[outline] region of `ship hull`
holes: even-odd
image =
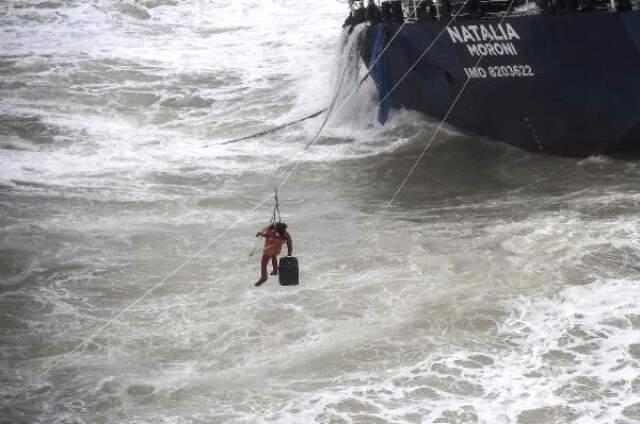
[[[373,75],[381,97],[392,91],[383,107],[412,109],[441,120],[465,132],[504,142],[528,150],[566,156],[585,156],[601,154],[637,153],[640,149],[640,12],[620,13],[591,13],[510,17],[504,20],[459,20],[447,28],[440,22],[408,23],[376,64]],[[400,28],[400,24],[376,24],[368,29],[362,53],[368,64]],[[434,43],[428,53],[410,70],[428,46]]]

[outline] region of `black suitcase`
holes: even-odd
[[[299,274],[298,263],[297,258],[290,256],[280,257],[278,272],[280,285],[284,286],[299,285]]]

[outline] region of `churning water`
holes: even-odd
[[[436,126],[417,114],[396,110],[385,128],[377,126],[373,86],[366,84],[329,125],[316,145],[304,150],[322,122],[322,116],[266,137],[224,146],[222,142],[313,113],[329,104],[340,73],[342,34],[346,6],[343,1],[295,0],[13,0],[0,3],[0,422],[13,423],[610,423],[632,423],[640,420],[640,168],[637,163],[598,158],[576,160],[536,155],[450,132],[441,135],[391,207],[385,207]],[[256,290],[259,257],[249,255],[255,245],[255,232],[269,221],[272,202],[261,203],[293,169],[280,193],[283,218],[288,221],[301,267],[301,286],[281,288],[274,278]],[[201,255],[177,269],[201,249]]]

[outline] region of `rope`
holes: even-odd
[[[257,133],[226,141],[219,143],[214,143],[203,146],[205,149],[216,145],[225,145],[232,144],[260,137],[277,132],[301,122],[314,118],[329,110],[334,106],[337,99],[337,93],[336,96],[332,101],[331,106],[301,118]],[[369,76],[367,73],[359,82],[358,89],[359,89]],[[345,74],[347,69],[345,66]],[[343,77],[344,79],[344,72]]]
[[[371,73],[373,68],[385,53],[401,31],[406,26],[407,22],[406,20],[398,29],[391,39],[369,67],[367,72],[356,87],[338,107],[338,111],[340,110],[363,84]],[[303,151],[314,145],[318,140],[327,123],[332,112],[332,108],[335,104],[339,96],[340,86],[332,102],[332,107],[328,110],[327,115],[311,143],[307,144],[304,149],[297,152],[289,159],[289,162]],[[298,161],[287,174],[276,188],[276,190],[281,189],[287,182],[300,165]],[[451,24],[458,13],[456,14],[441,31],[442,34],[447,27]],[[465,0],[464,6],[470,0]],[[266,199],[262,203],[265,203]]]
[[[203,146],[205,149],[216,145],[225,145],[232,144],[264,136],[281,130],[296,124],[316,117],[327,111],[325,118],[311,142],[307,144],[306,149],[315,144],[329,120],[333,109],[335,105],[348,68],[346,65],[339,83],[338,88],[330,106],[314,113],[290,122],[256,133],[238,138],[229,140],[219,143],[214,143]],[[367,69],[367,71],[361,79],[356,87],[347,97],[338,109],[340,111],[342,107],[362,86],[371,74],[372,70],[407,23],[406,19],[384,48]],[[447,27],[451,22],[450,20]]]
[[[381,105],[397,88],[400,84],[407,76],[433,47],[438,39],[443,35],[446,30],[455,20],[470,0],[466,0],[460,7],[447,23],[443,29],[438,33],[432,42],[428,45],[424,51],[413,64],[409,67],[409,71],[404,74],[400,79],[389,91],[383,98],[378,101],[377,106]],[[395,199],[406,183],[411,175],[426,152],[428,146],[419,157],[417,162],[412,167],[408,175],[402,183],[400,188],[395,192],[393,196],[387,203],[386,210]],[[443,123],[447,118],[461,94],[461,91],[455,101],[436,131],[429,144],[430,144],[440,130]],[[337,151],[340,146],[336,144],[336,147],[327,154],[324,159],[325,160],[332,156]],[[360,82],[359,88],[370,73],[372,66],[368,71],[364,78]],[[338,112],[344,104],[349,100],[349,95],[338,109]],[[465,85],[468,83],[468,77]],[[387,49],[385,48],[383,52]]]
[[[260,207],[270,199],[271,195],[269,195],[253,207],[245,217],[241,217],[229,225],[216,237],[177,267],[139,297],[110,319],[71,350],[63,354],[48,367],[38,374],[34,380],[38,380],[46,375],[67,359],[71,355],[75,353],[85,346],[92,340],[157,289],[162,286],[172,277],[207,250],[230,231],[256,211]],[[11,403],[18,397],[34,387],[34,383],[30,383],[13,394],[0,405],[0,410],[4,408]],[[256,137],[276,131],[292,124],[286,124],[276,128],[234,140],[230,140],[220,144],[229,144]],[[300,163],[297,163],[287,174],[275,190],[280,189],[297,169]],[[318,115],[327,110],[327,108],[299,120],[309,119]],[[332,102],[331,107],[335,106],[340,89],[339,86]],[[346,71],[346,65],[339,84],[341,87]],[[326,123],[326,119],[318,133],[318,137]],[[289,161],[299,154],[302,150],[294,154]],[[276,212],[274,208],[274,217]],[[365,81],[361,81],[360,85]]]
[[[469,76],[464,85],[443,120],[438,127],[427,147],[423,151],[405,179],[390,201],[387,204],[385,210],[391,205],[406,183],[431,144],[435,137],[439,132],[444,122],[450,114],[469,81]],[[336,113],[338,113],[342,108],[362,85],[371,73],[372,69],[395,39],[406,23],[405,21],[379,55],[368,69],[366,74],[360,81],[358,85],[344,100],[338,108]],[[423,58],[433,47],[438,39],[443,35],[446,30],[455,20],[470,0],[465,0],[464,2],[443,28],[409,69],[412,71]],[[402,81],[406,78],[410,71],[407,71],[401,78],[389,91],[385,97],[378,102],[378,106],[390,95],[394,92]],[[313,141],[306,146],[305,150],[312,146],[316,142],[329,119],[328,115],[332,112],[329,110],[326,118]],[[297,169],[300,163],[296,163],[292,169],[287,174],[278,187],[281,188],[288,180]],[[325,160],[332,156],[340,146],[336,146],[325,158]],[[509,10],[515,0],[512,0]],[[294,157],[301,152],[297,152]]]
[[[218,145],[226,145],[240,142],[255,138],[261,137],[268,134],[276,132],[288,127],[307,120],[314,118],[327,111],[327,107],[321,110],[313,113],[304,117],[260,132],[235,139],[229,140],[219,143],[214,143],[203,146],[205,148],[207,148]]]
[[[391,39],[367,69],[366,73],[359,83],[344,100],[337,109],[336,114],[339,112],[350,99],[359,89],[370,75],[375,66],[398,36],[402,30],[406,25],[408,21],[406,19],[395,33]],[[328,110],[322,125],[319,128],[311,142],[306,145],[305,150],[316,144],[322,133],[322,132],[328,123],[334,108]]]
[[[220,143],[216,143],[205,145],[204,148],[208,148],[215,145],[226,145],[240,142],[259,137],[276,132],[296,124],[316,117],[325,112],[333,110],[346,75],[349,68],[345,65],[343,72],[338,82],[336,93],[331,101],[330,106],[307,116],[257,133],[226,141]],[[367,80],[368,75],[367,73],[360,81],[357,90]],[[322,127],[326,124],[326,117],[324,121]]]
[[[370,76],[374,67],[397,37],[408,21],[405,20],[378,56],[368,68],[365,75],[358,85],[345,99],[338,108],[334,116],[338,114],[346,104],[362,85],[368,76]],[[465,0],[462,5],[450,19],[442,30],[438,34],[431,44],[427,47],[423,53],[410,69],[412,69],[417,65],[433,46],[437,40],[441,37],[444,32],[458,16],[470,0]],[[307,144],[306,149],[314,145],[319,137],[321,132],[329,120],[329,115],[332,111],[329,111],[325,121],[311,143]],[[396,84],[378,104],[379,106],[394,91],[398,84]],[[402,80],[406,77],[407,73],[400,79]]]
[[[273,225],[277,223],[281,222],[280,212],[279,207],[278,190],[276,187],[274,196],[275,202],[275,204],[270,224]]]
[[[395,200],[410,178],[416,169],[418,165],[435,139],[442,129],[443,126],[458,102],[469,83],[471,77],[467,75],[465,82],[460,90],[430,139],[423,149],[406,176],[400,185],[386,205],[384,210],[388,209]],[[425,53],[423,53],[419,58],[398,82],[389,93],[390,94],[405,78],[411,70],[413,70],[419,61],[424,57]],[[510,12],[516,0],[511,0],[507,9],[501,18],[499,24],[500,26],[502,24]],[[480,56],[476,62],[474,67],[478,67],[484,58],[484,56]],[[464,6],[457,10],[456,16]],[[442,34],[440,33],[437,38]],[[469,1],[467,0],[465,4]]]
[[[36,379],[40,379],[66,360],[71,355],[87,345],[93,339],[153,292],[165,284],[168,280],[201,255],[240,223],[242,222],[268,201],[271,196],[270,194],[253,207],[246,216],[239,218],[228,226],[212,240],[168,274],[157,283],[91,334],[70,351],[61,355],[61,357],[37,375]],[[338,112],[360,87],[371,71],[407,23],[405,21],[368,69],[367,73],[357,86],[338,107]],[[0,409],[4,408],[19,396],[23,394],[33,387],[35,383],[30,383],[17,391],[0,405]],[[332,110],[328,110],[328,115],[318,131],[312,142],[307,145],[304,151],[316,143],[327,123]],[[276,188],[276,190],[282,188],[297,169],[300,164],[298,161],[291,169]],[[403,183],[388,203],[387,207],[391,204],[408,179],[426,150],[425,148]],[[466,0],[464,4],[446,25],[438,36],[439,37],[453,21],[460,11],[469,0]],[[450,109],[454,106],[469,80],[467,77],[467,81]],[[304,150],[300,150],[290,158],[292,159]],[[511,0],[510,9],[515,0]],[[427,49],[433,47],[432,43]],[[332,104],[335,105],[335,99]]]
[[[154,291],[166,283],[166,281],[177,273],[207,250],[245,219],[239,218],[228,226],[217,236],[162,279],[138,298],[109,320],[69,352],[62,354],[60,358],[40,373],[38,375],[35,380],[42,378],[59,365],[66,360],[68,356],[76,352],[87,345],[93,339],[99,334],[115,322]],[[29,384],[17,392],[0,405],[0,410],[4,408],[16,398],[24,393],[34,386],[34,382]],[[271,196],[269,195],[260,202],[255,205],[249,213],[251,214],[264,204]]]
[[[276,187],[274,197],[275,203],[273,211],[272,216],[268,225],[269,227],[273,227],[277,223],[281,222],[281,217],[279,207],[278,190]],[[253,256],[258,252],[260,243],[259,244],[259,240],[254,246],[249,254],[249,258]]]

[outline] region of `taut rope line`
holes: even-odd
[[[406,176],[400,185],[386,205],[385,210],[393,203],[412,175],[425,154],[441,131],[444,124],[450,115],[472,78],[468,75],[463,85],[443,118],[428,142],[423,149]],[[515,0],[511,0],[505,13],[501,18],[499,24],[500,26],[502,24],[510,12]],[[423,53],[415,64],[411,67],[399,82],[393,87],[395,89],[424,56],[427,53]],[[475,64],[475,68],[479,66],[485,56],[480,56]]]
[[[339,112],[352,96],[357,92],[369,75],[371,75],[372,70],[390,46],[395,40],[406,25],[408,21],[406,19],[395,33],[391,39],[386,45],[370,66],[367,67],[367,72],[356,87],[351,92],[341,103],[336,112]],[[305,146],[305,150],[314,145],[319,139],[331,116],[337,95],[333,103],[331,108],[328,109],[324,120],[315,135],[312,141]],[[450,22],[446,25],[448,26]]]
[[[336,114],[339,113],[346,104],[362,85],[366,79],[371,73],[375,66],[385,53],[407,23],[407,20],[405,20],[371,65],[367,68],[367,72],[359,84],[344,100],[336,110]],[[454,21],[470,0],[465,0],[462,5],[450,19],[442,30],[441,30],[433,41],[425,50],[418,60],[414,63],[410,69],[414,68],[430,50],[438,39],[441,37],[444,32]],[[332,110],[328,110],[327,115],[320,129],[314,138],[312,142],[306,145],[306,149],[314,145],[320,137],[321,132],[329,121]],[[399,81],[378,104],[380,104],[396,89],[400,82],[405,79],[408,74],[405,74]]]
[[[72,350],[63,354],[58,360],[54,361],[54,363],[37,375],[36,379],[40,379],[66,360],[68,356],[78,351],[103,331],[110,326],[126,313],[143,300],[154,291],[163,285],[169,279],[198,257],[212,246],[238,224],[247,217],[238,219],[225,228],[221,233],[180,265],[168,274],[152,287],[117,314],[86,338]],[[21,395],[34,386],[34,383],[30,383],[7,399],[0,407],[0,409],[4,408],[16,398]],[[271,198],[271,194],[253,207],[247,216],[248,217]]]
[[[205,145],[204,148],[208,148],[215,145],[226,145],[248,140],[251,139],[260,137],[268,134],[273,133],[290,126],[318,116],[327,111],[333,109],[338,98],[340,90],[344,82],[344,80],[348,70],[348,66],[345,66],[337,87],[336,94],[328,107],[299,119],[283,124],[277,126],[254,134],[230,140],[224,142]],[[366,77],[360,82],[361,85]]]
[[[37,375],[36,379],[41,378],[65,361],[68,356],[79,350],[153,292],[163,285],[172,277],[202,254],[241,222],[246,219],[271,198],[271,193],[254,206],[245,217],[239,218],[228,226],[212,240],[168,274],[148,290],[87,337],[72,350],[61,355],[61,357]],[[392,198],[387,204],[387,209],[395,199],[408,180],[426,151],[437,134],[436,132],[421,154],[405,179]],[[371,69],[375,66],[406,24],[405,21],[384,48],[369,68],[365,77],[371,73]],[[34,387],[34,383],[29,383],[6,400],[0,405],[0,409],[4,408],[25,392]],[[316,143],[329,120],[328,115],[317,133],[312,142],[292,156],[290,160]],[[276,189],[282,188],[297,169],[301,162],[297,162],[286,175]],[[469,0],[466,0],[463,4],[447,23],[437,37],[438,39],[455,19]],[[438,131],[454,107],[469,81],[469,76],[465,84],[456,98],[447,114],[439,126]],[[336,110],[340,111],[345,104],[355,93],[363,83],[364,79],[360,83],[345,99]],[[414,65],[415,66],[432,47],[434,43],[433,41]],[[511,0],[510,6],[500,23],[504,20],[515,0]],[[333,110],[328,110],[327,115],[331,114]],[[392,93],[398,84],[388,93]],[[478,65],[483,57],[477,61]]]
[[[39,373],[32,381],[42,378],[62,363],[71,355],[75,353],[85,346],[92,340],[133,308],[153,292],[165,284],[168,280],[201,255],[240,223],[248,218],[271,198],[271,193],[258,203],[243,217],[239,218],[228,226],[212,240],[182,263],[139,297],[123,309],[95,331],[88,336],[73,349],[63,354],[49,366]],[[17,398],[36,385],[32,382],[27,384],[23,388],[18,390],[0,405],[0,410],[5,408]],[[300,164],[298,162],[287,174],[275,190],[277,190],[283,187]],[[306,147],[292,156],[289,161],[306,149]],[[336,94],[335,98],[332,102],[334,106],[339,94]],[[323,130],[325,121],[318,134]]]
[[[251,139],[260,137],[268,134],[273,133],[293,125],[318,116],[328,110],[325,108],[319,111],[318,111],[299,119],[283,124],[277,126],[257,133],[235,139],[225,141],[220,143],[216,143],[210,144],[203,146],[203,148],[208,148],[215,145],[224,145],[231,144]]]

